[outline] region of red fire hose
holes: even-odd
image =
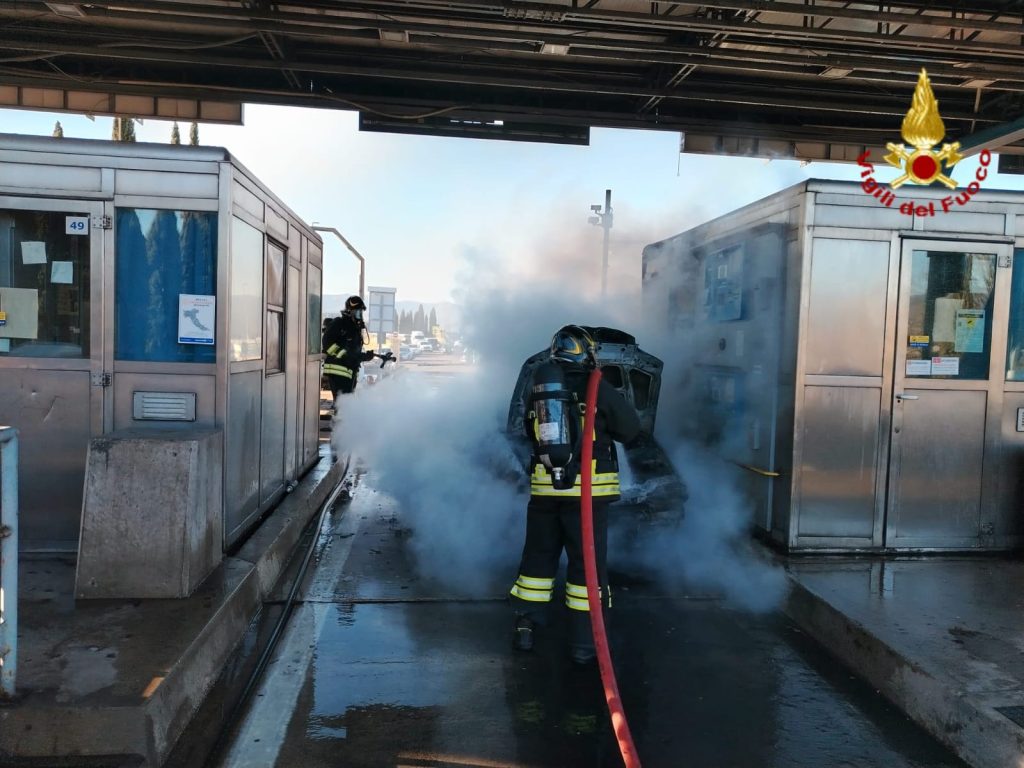
[[[592,501],[592,475],[593,441],[588,437],[594,435],[596,412],[596,401],[601,372],[595,368],[590,375],[587,387],[581,462],[582,477],[581,484],[581,521],[584,562],[590,618],[597,656],[607,704],[613,727],[626,768],[640,768],[640,761],[630,731],[619,693],[610,654],[604,623],[599,588],[594,540]]]

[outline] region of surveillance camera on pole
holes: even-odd
[[[602,267],[602,296],[606,296],[607,286],[607,278],[609,247],[609,237],[613,222],[613,214],[611,206],[611,190],[606,190],[604,209],[598,204],[591,205],[590,209],[598,215],[587,218],[591,225],[600,225],[604,229]]]

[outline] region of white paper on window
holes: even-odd
[[[46,246],[45,242],[37,241],[24,241],[21,243],[22,259],[22,263],[26,265],[35,264],[44,264],[47,262],[46,253]]]
[[[58,284],[73,284],[73,271],[74,263],[70,261],[53,261],[51,269],[51,283]]]

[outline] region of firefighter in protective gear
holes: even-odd
[[[532,650],[534,627],[545,624],[547,608],[552,599],[556,574],[563,547],[568,559],[564,600],[570,615],[570,654],[574,662],[585,664],[595,659],[585,580],[580,512],[581,478],[578,462],[583,439],[593,439],[592,487],[594,540],[602,606],[611,606],[606,566],[608,505],[619,498],[619,479],[615,441],[630,443],[640,432],[639,416],[624,396],[602,378],[598,391],[594,434],[582,435],[586,389],[589,370],[594,367],[596,345],[589,331],[583,326],[565,326],[553,336],[549,359],[561,368],[566,388],[574,395],[574,417],[579,420],[578,437],[564,475],[571,485],[560,489],[552,470],[551,446],[539,435],[544,413],[555,399],[564,400],[547,370],[539,377],[543,383],[537,385],[538,373],[549,364],[539,367],[527,389],[524,428],[535,448],[530,463],[531,494],[527,509],[527,530],[518,576],[509,594],[515,611],[514,644],[519,650]],[[547,427],[549,441],[557,439],[554,428]]]
[[[356,387],[358,372],[362,362],[370,361],[373,357],[373,351],[363,352],[365,326],[362,316],[366,308],[362,298],[354,295],[348,298],[339,317],[332,319],[323,333],[322,348],[326,355],[323,371],[328,380],[333,397],[336,402],[339,393],[346,394],[351,393]]]

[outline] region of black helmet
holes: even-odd
[[[576,325],[567,325],[558,330],[553,337],[550,346],[550,356],[554,359],[575,363],[581,365],[596,365],[596,344],[590,333],[583,327]]]
[[[358,310],[365,310],[366,306],[361,297],[357,295],[352,295],[346,301],[344,307],[344,312],[350,312]]]

